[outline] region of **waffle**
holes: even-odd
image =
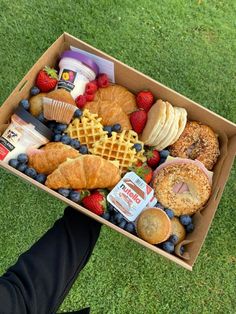
[[[93,148],[90,150],[92,154],[101,156],[105,159],[110,160],[119,160],[119,167],[122,172],[126,171],[128,167],[132,166],[135,163],[139,161],[144,162],[146,159],[143,154],[144,154],[144,149],[137,153],[133,146],[136,143],[140,143],[143,148],[143,143],[139,141],[137,133],[131,130],[125,130],[119,133],[112,132],[111,138],[106,135],[100,139],[100,141],[94,143]]]
[[[83,116],[80,119],[76,118],[70,123],[66,131],[65,131],[71,138],[79,140],[81,144],[86,144],[89,150],[92,148],[93,144],[100,140],[102,138],[107,134],[107,132],[103,130],[103,126],[100,122],[102,118],[98,118],[98,116],[99,115],[90,113],[86,108],[83,112]]]

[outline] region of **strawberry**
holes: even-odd
[[[45,66],[38,74],[36,78],[36,85],[40,90],[42,92],[48,92],[54,89],[55,88],[58,81],[57,71],[54,69],[47,66]]]
[[[133,130],[138,134],[142,133],[143,130],[146,124],[147,120],[147,114],[144,110],[140,109],[140,110],[132,112],[130,116],[130,120]]]
[[[160,161],[160,156],[159,152],[155,149],[151,149],[147,151],[145,155],[146,155],[147,159],[147,164],[152,168],[156,168]]]
[[[103,73],[99,74],[99,75],[97,79],[98,85],[98,87],[100,87],[104,88],[109,86],[109,82],[107,74]]]
[[[89,102],[94,100],[95,95],[93,94],[89,94],[85,93],[84,96],[86,97],[86,101],[90,101]]]
[[[149,111],[154,102],[154,98],[153,94],[149,91],[140,91],[136,96],[136,101],[138,108],[144,109],[147,113]]]
[[[86,84],[85,93],[86,94],[94,94],[97,90],[98,89],[97,84],[93,82],[90,82]]]
[[[102,193],[97,190],[89,195],[84,197],[82,200],[82,202],[83,206],[92,212],[98,215],[102,215],[106,210],[107,205],[106,203],[106,199],[103,193]]]
[[[83,109],[84,105],[85,105],[87,100],[86,101],[86,96],[83,95],[79,95],[75,100],[76,104],[79,109]]]
[[[152,169],[147,165],[147,163],[140,164],[140,162],[128,169],[134,172],[148,184],[150,183],[152,179],[153,173]]]

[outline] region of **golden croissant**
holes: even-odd
[[[109,161],[106,160],[101,157],[92,155],[81,155],[77,158],[73,159],[69,159],[63,163],[51,174],[47,178],[45,185],[52,189],[66,188],[79,189],[111,188],[117,184],[120,179],[120,175],[119,168]]]
[[[28,152],[29,158],[29,166],[34,168],[37,172],[42,173],[47,175],[51,173],[62,163],[68,159],[66,158],[75,158],[79,156],[80,155],[78,151],[71,147],[62,143],[50,142],[42,148],[40,149],[34,149]]]

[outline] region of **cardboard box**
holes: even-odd
[[[136,92],[142,89],[149,89],[154,93],[155,97],[167,100],[174,105],[183,107],[187,109],[189,119],[201,121],[214,129],[219,135],[221,151],[220,157],[214,169],[213,186],[212,194],[205,208],[194,216],[196,227],[193,233],[189,234],[186,239],[187,249],[186,259],[171,255],[160,249],[127,232],[71,201],[63,197],[56,192],[30,178],[9,166],[0,160],[0,166],[30,183],[58,198],[64,202],[87,215],[119,232],[144,246],[184,267],[189,270],[192,270],[193,265],[199,253],[212,221],[221,197],[233,163],[236,150],[236,125],[165,86],[145,75],[102,52],[64,32],[40,58],[20,82],[0,108],[0,134],[6,129],[7,123],[9,123],[11,115],[21,99],[29,97],[29,90],[34,84],[36,76],[40,69],[47,65],[53,66],[58,62],[60,54],[71,45],[87,51],[107,59],[114,62],[115,70],[115,79],[117,83],[126,87],[132,92]]]

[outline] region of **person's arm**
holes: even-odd
[[[7,313],[21,314],[28,313],[33,314],[38,313],[42,314],[47,313],[55,313],[64,299],[80,271],[88,261],[99,235],[101,224],[82,214],[69,207],[65,211],[64,215],[61,219],[57,220],[53,227],[26,252],[20,256],[16,264],[10,267],[4,275],[0,279],[0,313],[9,314]]]

